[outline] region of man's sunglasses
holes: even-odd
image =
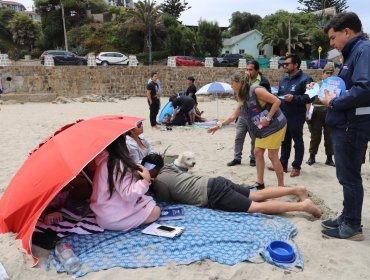
[[[289,65],[290,64],[294,64],[292,62],[289,62],[281,64],[285,67]]]

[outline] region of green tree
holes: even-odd
[[[242,13],[238,11],[239,12],[234,12],[231,19],[230,20],[230,35],[233,36],[241,34],[249,31],[255,29],[258,24],[261,20],[262,18],[258,15],[253,15],[247,12],[242,12]]]
[[[177,22],[176,19],[171,16],[171,18],[175,20],[175,22],[171,21],[167,18],[164,22],[167,27],[165,41],[164,39],[164,44],[166,51],[169,55],[193,55],[195,48],[194,49],[195,43],[195,36],[194,31],[187,27]]]
[[[42,44],[49,48],[53,48],[63,46],[64,44],[63,22],[61,4],[62,3],[64,8],[66,28],[67,31],[76,26],[81,26],[89,21],[86,11],[89,7],[89,0],[81,0],[77,1],[73,0],[34,0],[36,8],[36,12],[41,16],[41,24],[44,37],[46,41]],[[92,6],[101,1],[94,0],[91,3]]]
[[[289,51],[289,42],[290,44],[291,52],[299,53],[304,51],[305,46],[310,46],[310,39],[303,29],[301,29],[294,25],[289,24],[289,22],[280,22],[276,25],[271,27],[270,32],[263,34],[262,40],[258,47],[262,48],[265,44],[269,44],[273,46],[278,48],[280,55],[283,55]],[[290,33],[290,41],[289,38],[289,31]]]
[[[31,19],[25,14],[17,13],[13,17],[9,22],[9,27],[11,31],[14,43],[19,46],[28,49],[30,52],[36,40],[39,32],[39,28],[36,22]]]
[[[274,54],[283,55],[288,51],[289,39],[289,24],[291,29],[291,50],[299,53],[303,57],[311,56],[311,47],[310,43],[311,35],[314,31],[318,29],[317,24],[317,18],[315,15],[308,13],[290,13],[286,11],[280,10],[273,14],[265,17],[258,25],[257,29],[262,31],[264,44],[271,41],[271,44],[274,48]],[[277,44],[273,42],[280,42]]]
[[[320,10],[331,7],[335,7],[337,12],[342,12],[348,8],[347,1],[345,0],[298,0],[299,3],[305,7],[301,8],[297,8],[300,10],[304,12],[312,12]]]
[[[152,39],[154,40],[158,37],[159,33],[164,32],[164,26],[162,22],[162,13],[160,10],[160,6],[156,5],[156,1],[151,1],[150,5],[147,0],[143,0],[145,1],[140,1],[134,4],[134,6],[127,14],[127,18],[125,21],[125,25],[129,31],[136,31],[142,34],[145,39],[144,42],[144,51],[148,48],[148,44],[151,43]],[[148,38],[153,37],[154,38]]]
[[[184,0],[165,0],[161,7],[160,7],[162,12],[170,15],[177,19],[180,17],[183,12],[191,8],[192,7],[188,7],[188,2],[187,2]]]
[[[197,33],[196,40],[198,47],[199,54],[206,56],[218,56],[222,48],[222,40],[221,31],[219,27],[217,22],[200,21],[199,24]]]
[[[8,27],[9,22],[13,17],[15,13],[15,11],[11,9],[7,8],[1,8],[0,11],[0,35],[2,39],[3,40],[7,40],[7,41],[12,39],[12,35]]]
[[[16,12],[12,9],[6,8],[0,8],[0,23],[1,23],[5,26],[7,26],[9,22],[13,17]]]
[[[84,0],[83,3],[85,5],[86,9],[92,11],[90,12],[94,14],[96,13],[100,13],[104,12],[108,10],[108,6],[105,2],[104,0]]]
[[[330,44],[327,35],[323,30],[324,29],[316,29],[311,35],[311,57],[313,58],[317,58],[318,56],[318,47],[321,46],[322,48],[321,57],[326,57],[328,51],[332,49],[330,46]]]

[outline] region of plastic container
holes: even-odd
[[[68,274],[71,274],[77,272],[81,267],[80,261],[78,257],[76,256],[71,247],[68,243],[64,242],[58,242],[55,247],[55,253],[56,257],[60,263],[64,266],[64,268]]]
[[[291,263],[295,261],[296,257],[293,247],[288,243],[283,241],[273,241],[268,245],[267,250],[273,260],[274,261],[282,263]]]

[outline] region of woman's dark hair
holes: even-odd
[[[241,83],[241,87],[239,91],[240,92],[235,93],[237,94],[237,99],[239,104],[242,105],[249,99],[249,92],[251,81],[249,74],[245,74],[244,78],[240,73],[235,73],[231,76],[230,80],[234,82]]]
[[[164,161],[162,155],[161,155],[157,153],[153,153],[148,155],[143,158],[141,164],[144,165],[146,163],[150,163],[155,165],[155,169],[159,171],[164,165]]]
[[[131,171],[140,170],[139,166],[131,159],[126,143],[126,136],[124,133],[120,136],[107,147],[107,150],[109,154],[107,168],[108,166],[108,174],[109,192],[111,197],[114,191],[115,187],[115,180],[121,182],[125,176],[128,170]],[[132,174],[131,181],[134,175]]]
[[[251,61],[247,61],[247,65],[253,65],[255,70],[258,72],[259,72],[260,66],[258,62],[259,61],[253,60],[249,60]]]

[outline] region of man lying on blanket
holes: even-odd
[[[163,166],[163,160],[160,154],[152,154],[145,157],[142,161],[142,166],[149,162],[153,168],[149,171],[154,180],[151,187],[158,201],[174,202],[193,205],[234,212],[262,213],[269,214],[275,214],[293,211],[303,211],[311,214],[316,217],[321,217],[321,210],[309,199],[307,190],[304,186],[290,187],[269,187],[265,189],[256,191],[250,191],[250,187],[237,184],[221,176],[212,178],[194,175],[181,171],[172,164],[166,165],[160,170],[157,170],[155,166]],[[266,200],[269,199],[281,197],[287,195],[294,195],[299,198],[300,202],[291,202],[279,200]]]

